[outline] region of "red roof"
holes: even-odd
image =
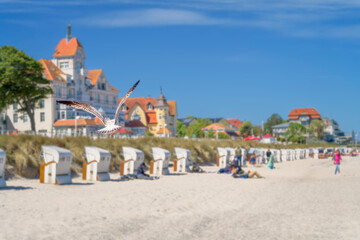
[[[227,122],[232,126],[238,129],[243,123],[243,122],[236,118],[234,119],[226,119]]]
[[[314,108],[302,108],[300,109],[294,109],[289,113],[288,118],[291,119],[299,119],[300,116],[310,116],[311,119],[321,119],[321,117],[318,111]]]
[[[219,123],[214,123],[210,125],[205,127],[204,130],[206,130],[206,131],[211,129],[214,130],[220,130],[227,129],[231,129],[231,128],[223,124]]]
[[[269,134],[266,134],[262,137],[265,138],[273,138],[273,135]]]
[[[104,124],[99,124],[93,119],[76,119],[76,125],[78,126],[82,126],[89,125],[91,126],[102,125]],[[67,126],[75,126],[75,119],[63,119],[65,120],[60,120],[56,121],[53,125],[54,127]]]
[[[160,128],[157,132],[157,134],[163,134],[164,133],[164,129],[162,128]],[[165,128],[165,133],[173,133],[167,128]]]
[[[102,69],[97,69],[99,70],[88,70],[88,75],[91,80],[92,85],[95,85],[100,76],[103,71]]]
[[[155,98],[147,97],[149,98],[141,97],[136,97],[132,98],[128,98],[125,103],[126,107],[127,105],[127,110],[125,111],[126,115],[126,119],[128,119],[128,113],[130,109],[131,109],[137,104],[143,109],[146,115],[146,119],[148,123],[157,123],[157,118],[155,108],[154,108],[156,104],[157,100]],[[169,105],[169,113],[171,116],[175,115],[176,111],[176,101],[167,101]],[[148,110],[148,104],[151,104],[153,108],[152,110]],[[118,100],[121,101],[122,97]]]
[[[125,123],[125,127],[133,127],[131,128],[138,127],[145,127],[143,123],[139,120],[133,120]]]
[[[62,75],[67,75],[61,71],[52,61],[44,59],[40,59],[39,61],[42,65],[44,69],[43,73],[43,77],[48,80],[51,81],[61,81],[66,82]]]
[[[66,39],[61,39],[54,52],[53,57],[74,56],[72,55],[75,55],[78,48],[78,47],[82,47],[82,46],[78,40],[76,39],[78,38],[73,38],[68,42],[67,43]]]

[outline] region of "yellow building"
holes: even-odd
[[[140,120],[146,127],[148,132],[152,133],[156,136],[175,136],[177,132],[176,124],[177,120],[177,108],[176,101],[167,101],[165,97],[161,91],[158,99],[153,98],[149,97],[148,98],[142,97],[128,98],[125,103],[122,107],[122,111],[125,111],[126,115],[126,120]]]

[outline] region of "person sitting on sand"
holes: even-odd
[[[137,179],[150,180],[154,180],[154,178],[149,175],[145,173],[146,166],[145,163],[141,163],[139,167],[138,167],[136,171],[136,175],[135,175]]]
[[[248,170],[246,173],[245,171],[241,169],[241,166],[238,170],[233,172],[232,176],[235,178],[253,178],[255,176],[258,178],[264,178],[256,171],[252,171]]]
[[[218,169],[220,170],[216,173],[221,173],[219,174],[223,173],[230,174],[236,169],[238,169],[237,165],[234,161],[230,164],[229,164],[224,168]]]

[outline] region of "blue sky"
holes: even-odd
[[[0,45],[13,45],[37,59],[44,58],[50,59],[57,43],[65,36],[67,23],[71,21],[73,36],[78,38],[84,47],[87,56],[86,64],[89,69],[104,69],[109,81],[121,91],[120,96],[138,79],[143,80],[132,96],[158,96],[161,85],[167,99],[177,100],[179,116],[220,117],[249,120],[258,125],[273,113],[279,113],[284,119],[293,108],[315,107],[322,116],[335,118],[344,131],[360,130],[360,66],[360,1],[350,0],[292,0],[186,0],[180,1],[142,0],[109,0],[97,1],[75,0],[71,1],[9,0],[0,0]]]

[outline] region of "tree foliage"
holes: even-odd
[[[185,137],[187,129],[187,126],[183,123],[181,121],[177,121],[177,133],[178,137]]]
[[[203,130],[202,129],[211,124],[211,121],[207,119],[203,119],[199,118],[197,120],[191,123],[187,129],[187,131],[186,133],[188,137],[192,137],[194,136],[198,138],[203,138],[205,135]]]
[[[249,121],[245,121],[239,128],[239,129],[241,136],[246,137],[251,135],[253,127],[252,123]]]
[[[309,131],[310,135],[314,136],[316,139],[321,140],[323,138],[324,134],[324,127],[325,125],[323,121],[315,119],[316,120],[312,120],[309,126]]]
[[[270,117],[269,117],[264,125],[264,131],[267,133],[273,134],[271,133],[273,133],[272,128],[273,126],[283,123],[284,121],[281,116],[277,113],[272,114]]]
[[[49,81],[43,78],[43,69],[41,64],[33,58],[26,55],[25,52],[19,50],[12,46],[2,46],[0,49],[0,108],[2,108],[9,104],[16,103],[20,106],[17,112],[23,113],[27,113],[30,119],[32,132],[36,132],[34,114],[35,109],[39,100],[46,98],[48,94],[52,94],[52,89]]]
[[[260,126],[253,126],[252,131],[255,136],[257,136],[261,135],[262,131],[262,127]]]
[[[286,139],[290,141],[295,142],[301,143],[305,141],[305,139],[304,134],[306,133],[306,129],[302,124],[298,123],[290,123],[288,128],[285,134]]]

